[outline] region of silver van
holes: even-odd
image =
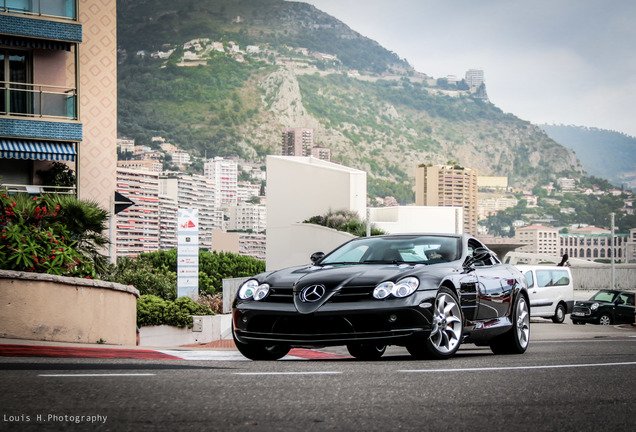
[[[572,276],[569,267],[564,267],[548,265],[515,265],[524,275],[528,284],[528,291],[530,299],[530,307],[531,317],[551,318],[554,323],[563,323],[565,316],[573,311],[574,300]]]

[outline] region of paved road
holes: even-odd
[[[390,348],[380,362],[361,362],[346,358],[308,360],[295,358],[274,362],[237,361],[234,351],[220,351],[231,357],[216,361],[62,358],[0,357],[0,430],[225,430],[272,431],[325,430],[354,431],[418,430],[523,431],[527,430],[626,431],[636,430],[636,330],[615,327],[557,325],[541,320],[532,320],[532,344],[526,354],[519,356],[495,356],[488,349],[465,345],[454,359],[446,361],[413,361],[402,348]],[[322,351],[346,355],[340,348]]]

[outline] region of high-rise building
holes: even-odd
[[[464,222],[463,231],[468,234],[477,235],[478,213],[478,205],[477,198],[478,192],[477,171],[472,169],[459,166],[431,166],[419,165],[416,169],[416,205],[423,206],[458,207],[463,208]]]
[[[42,184],[36,171],[49,169],[52,161],[65,162],[75,172],[77,179],[75,186],[58,189],[58,192],[72,193],[83,199],[92,199],[108,210],[115,189],[116,149],[116,84],[116,1],[66,0],[45,1],[14,0],[0,2],[0,172],[2,188],[38,193]]]
[[[282,156],[311,156],[314,145],[314,131],[310,128],[292,128],[283,130],[282,135]]]
[[[213,229],[222,227],[223,219],[223,212],[215,206],[215,188],[213,182],[200,175],[187,175],[180,173],[173,173],[159,178],[159,187],[160,195],[171,198],[177,202],[178,208],[189,209],[198,209],[199,215],[199,245],[203,248],[210,248],[212,240],[211,236]]]
[[[218,157],[206,161],[204,165],[204,176],[213,182],[216,190],[214,207],[219,208],[223,206],[236,205],[238,197],[238,164],[236,160],[226,159]]]
[[[266,229],[266,206],[262,205],[258,205],[243,203],[234,206],[230,206],[228,209],[229,222],[228,220],[228,230],[237,231],[250,231],[256,233],[263,233]]]
[[[124,169],[120,168],[117,172],[117,191],[134,202],[134,204],[116,215],[115,230],[115,252],[117,257],[128,256],[136,256],[140,254],[159,250],[159,174],[150,172]]]
[[[159,250],[167,250],[175,248],[178,246],[177,236],[178,216],[178,206],[177,201],[172,198],[160,195],[159,198]]]

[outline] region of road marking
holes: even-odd
[[[246,372],[234,373],[234,375],[248,375],[246,376],[255,375],[323,375],[338,374],[342,374],[342,372],[336,371],[309,371],[305,372]]]
[[[151,373],[113,373],[111,374],[107,373],[102,374],[40,374],[37,376],[44,377],[126,377],[135,376],[133,377],[142,376],[154,376],[157,374]]]
[[[412,370],[401,370],[395,371],[401,373],[428,373],[451,372],[469,372],[492,371],[517,370],[551,369],[564,368],[596,367],[615,366],[636,365],[636,362],[619,362],[615,363],[606,363],[584,364],[549,365],[537,366],[526,366],[504,367],[469,368],[449,369]]]

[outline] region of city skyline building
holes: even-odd
[[[238,164],[236,160],[230,159],[225,159],[221,157],[216,157],[213,159],[208,159],[204,165],[204,176],[215,184],[216,188],[215,201],[215,205],[218,209],[223,206],[236,205],[238,198]]]
[[[459,166],[425,165],[420,164],[416,167],[415,190],[415,201],[416,206],[458,207],[463,209],[463,216],[464,220],[463,231],[468,234],[477,235],[478,231],[478,174],[476,170]]]
[[[311,156],[314,145],[314,130],[310,128],[289,128],[282,131],[282,156]]]

